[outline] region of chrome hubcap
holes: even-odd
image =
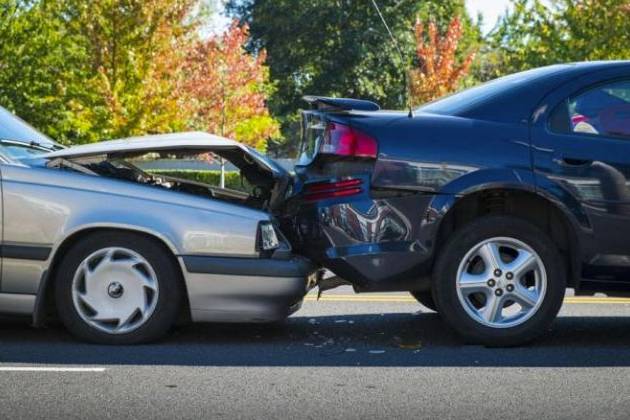
[[[505,237],[498,237],[483,241],[473,247],[466,255],[458,267],[457,276],[457,292],[460,303],[471,318],[484,325],[496,328],[512,327],[523,323],[535,314],[544,300],[547,284],[546,272],[542,260],[532,248],[517,239]]]
[[[150,264],[139,254],[129,249],[118,247],[111,247],[99,250],[91,254],[81,262],[73,278],[72,295],[74,306],[80,317],[89,325],[99,330],[112,334],[120,334],[132,332],[145,324],[154,312],[158,301],[158,284],[156,275]]]

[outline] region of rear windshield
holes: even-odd
[[[484,103],[493,98],[503,93],[530,83],[539,78],[545,77],[558,72],[565,68],[562,64],[552,66],[539,68],[502,77],[448,96],[444,97],[428,103],[418,108],[417,112],[423,112],[446,115],[457,115],[461,113],[466,112],[478,105]]]

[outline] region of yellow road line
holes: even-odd
[[[322,295],[319,301],[328,302],[370,302],[393,303],[418,303],[412,296],[392,295],[372,295],[366,294],[364,295]],[[599,297],[573,296],[564,298],[564,304],[630,304],[630,298],[613,298]],[[308,295],[305,299],[305,301],[317,301],[317,297],[313,295]]]

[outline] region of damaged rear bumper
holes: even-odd
[[[419,290],[425,287],[430,272],[435,225],[425,219],[431,196],[414,194],[405,196],[375,199],[365,195],[349,200],[325,200],[312,203],[301,202],[295,213],[283,220],[283,231],[291,240],[293,249],[351,283],[357,291],[380,291]]]

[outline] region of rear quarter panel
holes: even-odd
[[[297,231],[301,231],[304,252],[362,290],[409,290],[426,287],[421,280],[430,273],[437,232],[442,218],[460,197],[480,189],[504,187],[534,191],[535,187],[531,166],[528,125],[474,120],[465,118],[420,114],[413,118],[397,115],[375,116],[367,114],[342,116],[348,124],[377,138],[379,147],[378,156],[371,172],[361,174],[368,188],[362,195],[344,200],[327,200],[302,206],[296,219]]]
[[[458,117],[421,114],[413,118],[400,119],[385,127],[365,127],[378,138],[379,146],[379,156],[376,162],[372,179],[372,187],[402,189],[447,194],[458,194],[462,188],[463,179],[472,175],[476,178],[475,183],[479,185],[485,183],[484,178],[488,178],[488,183],[496,178],[496,171],[510,169],[527,175],[531,170],[531,163],[529,147],[529,132],[527,124],[514,124],[486,121],[481,121]],[[518,182],[531,183],[531,179],[523,179]]]

